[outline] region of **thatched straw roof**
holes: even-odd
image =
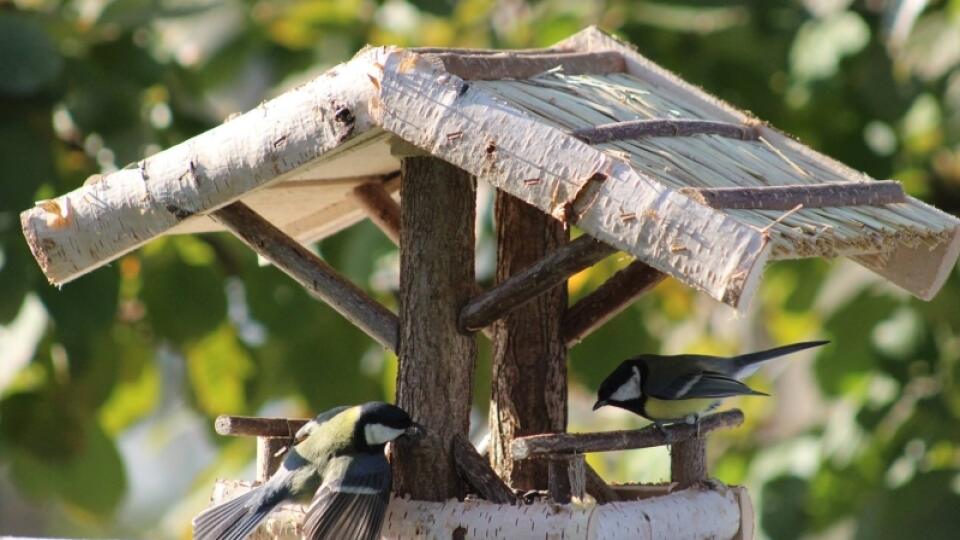
[[[64,283],[160,235],[219,229],[205,214],[239,198],[302,242],[317,240],[364,217],[351,197],[352,187],[372,180],[396,188],[399,161],[390,151],[400,140],[441,158],[730,305],[741,307],[749,302],[768,259],[848,256],[921,298],[930,299],[942,285],[960,253],[960,221],[914,199],[885,204],[867,201],[817,204],[807,195],[803,209],[712,208],[696,189],[823,185],[873,180],[818,153],[682,81],[608,35],[591,27],[550,49],[504,53],[493,51],[370,49],[315,80],[217,128],[22,214],[24,231],[38,260],[52,283]],[[707,120],[735,133],[680,135],[657,133],[605,141],[584,131],[605,124],[640,120]]]

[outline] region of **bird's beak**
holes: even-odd
[[[421,425],[417,423],[413,423],[412,425],[405,430],[404,435],[410,439],[415,441],[421,439],[425,436],[426,432],[425,428]]]
[[[595,411],[604,406],[608,405],[608,402],[605,400],[598,400],[593,406],[592,410]]]

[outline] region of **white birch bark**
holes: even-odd
[[[602,504],[577,504],[561,505],[542,503],[520,506],[500,505],[479,501],[426,502],[394,497],[390,502],[381,537],[390,540],[448,539],[452,538],[494,540],[539,540],[548,539],[581,540],[635,540],[674,539],[678,540],[752,538],[752,510],[749,524],[741,524],[741,508],[751,508],[746,490],[738,487],[722,487],[716,490],[688,489],[649,499]],[[274,511],[254,537],[258,539],[277,538],[297,538],[305,514],[301,505],[287,504]],[[224,502],[248,490],[249,483],[220,480],[214,490],[213,503]]]

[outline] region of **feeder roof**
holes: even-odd
[[[196,137],[22,213],[22,224],[33,253],[51,282],[66,283],[160,235],[222,230],[208,213],[238,199],[302,242],[317,241],[365,217],[352,195],[355,186],[379,181],[393,194],[398,186],[399,155],[411,146],[449,162],[662,271],[739,309],[749,302],[767,260],[847,256],[917,296],[928,300],[939,290],[960,254],[960,220],[914,199],[902,196],[887,204],[873,196],[891,188],[818,153],[681,80],[602,31],[590,27],[551,48],[524,51],[370,48],[316,79]],[[717,188],[735,188],[733,195],[776,195],[776,185],[793,192],[786,206],[715,202],[713,195],[731,195]],[[803,190],[861,190],[860,198],[827,200]],[[652,131],[627,133],[631,123]],[[680,133],[702,120],[696,133]]]

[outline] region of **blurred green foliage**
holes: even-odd
[[[304,415],[337,404],[392,396],[395,360],[273,268],[259,267],[251,254],[231,237],[212,235],[164,238],[58,290],[45,284],[21,237],[17,214],[35,201],[76,188],[91,174],[111,171],[219,124],[229,113],[245,110],[349,57],[365,43],[506,48],[548,45],[592,23],[616,32],[664,66],[873,177],[900,179],[912,193],[955,215],[960,207],[960,1],[837,0],[581,1],[569,0],[259,0],[15,0],[0,4],[0,326],[0,475],[46,513],[3,533],[165,536],[186,536],[189,514],[202,505],[214,474],[237,474],[253,449],[211,436],[212,417],[223,412],[255,414],[283,403],[282,413]],[[773,265],[752,311],[742,320],[674,282],[666,282],[571,352],[573,384],[573,429],[635,422],[621,417],[596,420],[578,412],[581,397],[624,357],[642,351],[733,353],[744,348],[820,336],[834,340],[808,368],[758,382],[795,401],[742,400],[749,425],[714,439],[715,470],[722,480],[750,485],[763,532],[770,537],[953,538],[960,522],[960,278],[955,271],[942,292],[929,304],[909,298],[851,265],[808,262]],[[187,502],[150,512],[150,519],[127,517],[139,447],[127,447],[141,425],[174,416],[176,400],[188,403],[189,418],[200,419],[213,450],[177,496]],[[322,243],[321,255],[388,305],[395,305],[396,250],[371,225],[361,224]],[[594,462],[614,478],[663,477],[662,461],[637,453]],[[582,296],[627,261],[607,261],[571,281],[572,297]],[[490,366],[484,359],[478,374],[476,405],[486,410]],[[487,213],[480,246],[492,242]]]

